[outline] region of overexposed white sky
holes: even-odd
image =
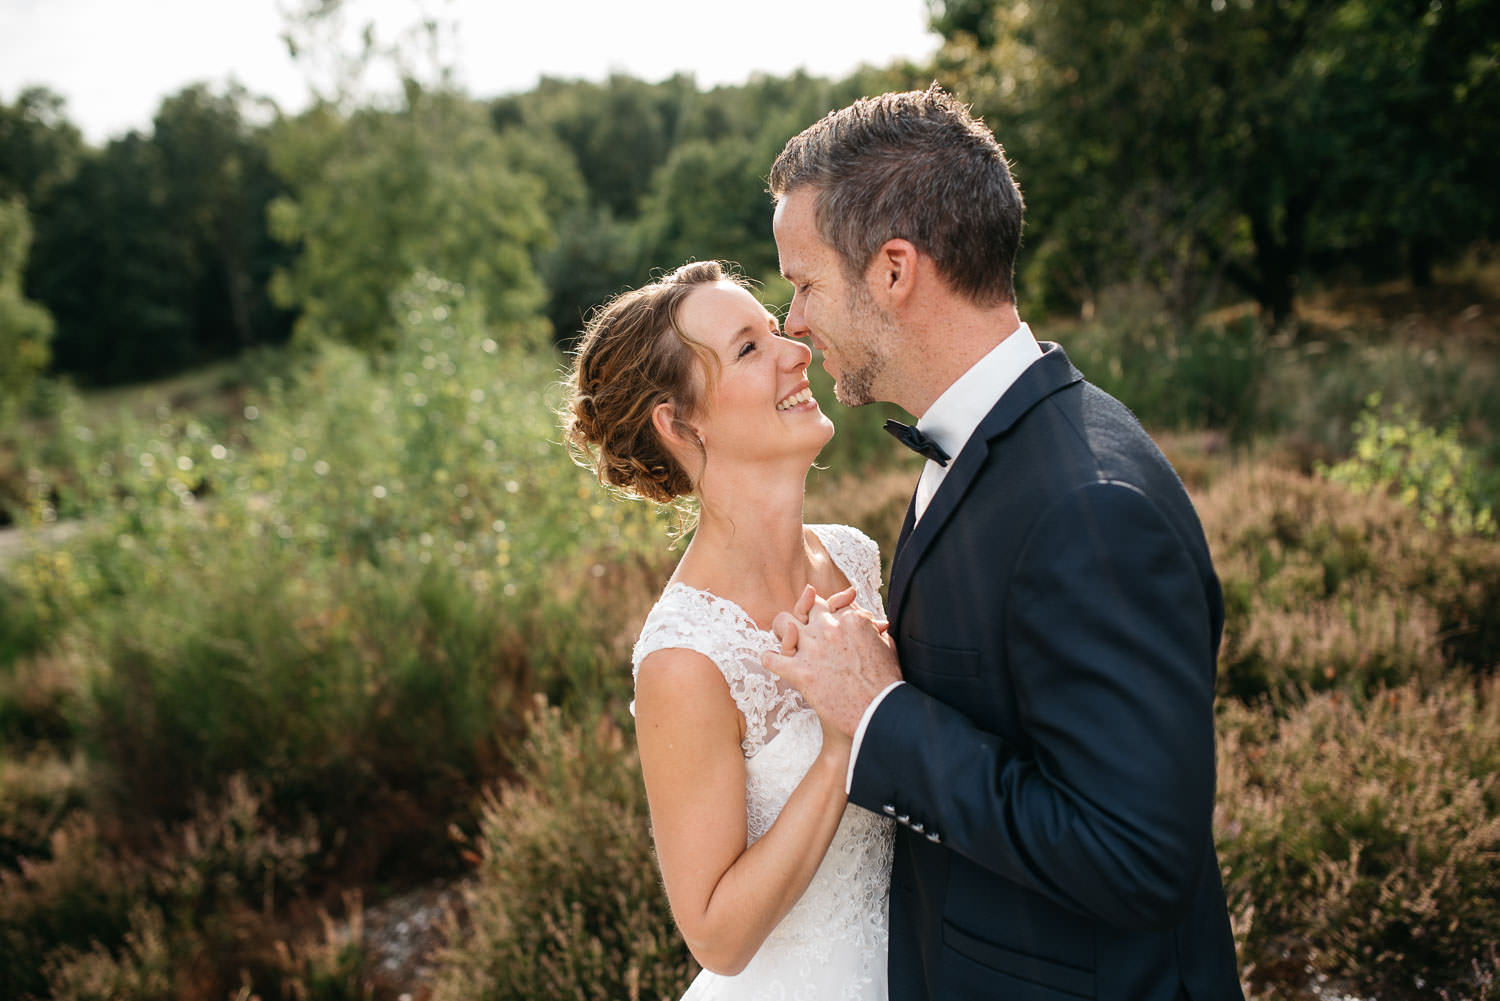
[[[459,85],[476,98],[530,90],[542,75],[599,80],[617,71],[655,82],[680,71],[692,73],[701,87],[740,83],[756,71],[782,76],[799,69],[836,78],[863,64],[883,65],[902,58],[923,60],[937,49],[938,39],[927,32],[926,0],[762,0],[748,5],[579,0],[345,0],[342,16],[351,32],[373,22],[379,39],[392,40],[427,14],[458,28],[449,37],[440,61],[457,67]],[[0,0],[0,101],[11,104],[24,86],[41,84],[66,97],[66,115],[96,145],[133,129],[147,130],[161,99],[192,83],[207,82],[216,89],[233,77],[253,94],[271,97],[287,112],[306,105],[308,69],[293,62],[280,36],[287,23],[281,11],[306,0]]]

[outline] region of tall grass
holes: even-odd
[[[1452,671],[1475,674],[1493,671],[1500,659],[1500,541],[1457,533],[1444,526],[1426,527],[1418,511],[1390,496],[1358,493],[1345,486],[1283,468],[1256,463],[1231,470],[1200,494],[1199,505],[1225,595],[1226,622],[1219,667],[1220,693],[1244,699],[1299,690],[1341,690],[1357,695],[1409,681],[1432,684]]]
[[[1500,679],[1492,677],[1477,688],[1464,680],[1443,682],[1426,691],[1412,683],[1362,701],[1330,693],[1313,696],[1292,712],[1225,702],[1220,718],[1219,793],[1215,827],[1232,906],[1241,916],[1243,954],[1262,974],[1306,965],[1375,988],[1407,990],[1426,984],[1458,984],[1500,937]]]

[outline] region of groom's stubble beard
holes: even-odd
[[[889,359],[897,340],[894,320],[877,307],[863,286],[856,282],[850,284],[846,307],[849,329],[859,337],[858,341],[841,345],[843,370],[834,386],[835,398],[845,406],[858,407],[877,402],[876,383],[885,373]]]

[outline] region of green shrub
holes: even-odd
[[[247,556],[163,584],[151,601],[94,619],[98,666],[80,733],[120,805],[147,815],[177,816],[195,790],[212,789],[238,771],[272,783],[283,806],[292,809],[299,800],[340,827],[373,798],[392,788],[425,789],[436,809],[484,774],[507,714],[520,718],[509,693],[527,679],[508,677],[504,605],[468,589],[467,580],[446,567],[419,569],[413,578],[377,574],[365,566],[321,567],[316,576],[304,577],[304,563],[272,546],[258,563]]]
[[[38,611],[29,594],[24,594],[16,583],[0,575],[0,669],[14,663],[18,658],[35,653],[45,645],[48,635]]]
[[[1450,530],[1425,527],[1416,512],[1387,497],[1357,494],[1343,486],[1261,463],[1224,474],[1196,498],[1225,594],[1226,620],[1219,665],[1220,693],[1248,699],[1270,692],[1341,689],[1356,694],[1412,680],[1433,684],[1453,666],[1484,673],[1500,662],[1500,545],[1491,539],[1455,536]]]
[[[1351,978],[1366,991],[1393,984],[1409,989],[1420,976],[1430,985],[1456,985],[1500,935],[1500,681],[1491,678],[1478,687],[1459,680],[1435,686],[1429,694],[1410,684],[1358,702],[1336,692],[1309,695],[1300,707],[1222,703],[1216,832],[1232,910],[1241,916],[1244,955],[1264,972],[1305,962],[1319,972]]]
[[[477,879],[466,895],[470,926],[452,931],[433,996],[436,1001],[560,998],[597,999],[677,999],[696,969],[675,929],[654,863],[638,760],[622,732],[607,716],[566,726],[559,710],[542,708],[534,716],[518,783],[503,788],[484,802]]]
[[[1319,472],[1332,481],[1346,484],[1361,493],[1388,492],[1415,510],[1427,528],[1444,527],[1459,535],[1494,535],[1496,526],[1491,507],[1492,490],[1485,484],[1476,459],[1462,443],[1454,426],[1440,433],[1405,413],[1404,407],[1396,405],[1388,422],[1379,414],[1380,398],[1378,393],[1367,398],[1365,410],[1354,423],[1355,441],[1353,456],[1331,467],[1321,467]]]

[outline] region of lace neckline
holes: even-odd
[[[736,615],[754,632],[763,636],[774,636],[773,629],[763,629],[741,605],[708,589],[700,588],[675,580],[669,583],[663,592],[663,596],[679,589],[694,594],[703,596],[707,601],[727,607]],[[806,526],[818,540],[825,554],[846,580],[846,586],[858,587],[852,568],[846,567],[841,563],[834,551],[840,547],[831,545],[818,526]]]

